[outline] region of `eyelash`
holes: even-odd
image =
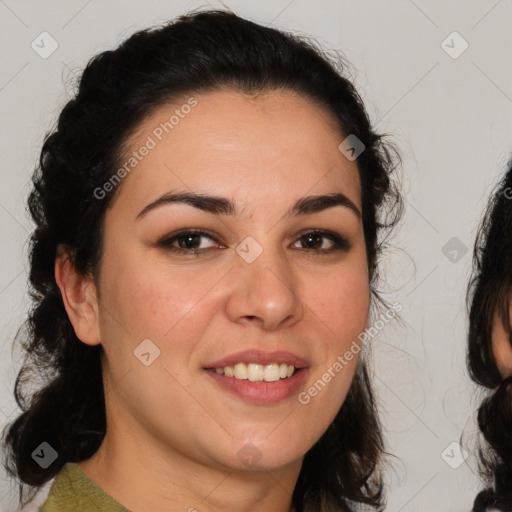
[[[351,249],[351,244],[346,238],[336,233],[330,231],[314,229],[304,232],[297,240],[297,241],[310,235],[319,236],[331,240],[335,245],[328,249],[314,249],[300,248],[299,250],[305,251],[320,256],[330,254],[333,252],[342,251],[346,252]],[[170,237],[162,239],[158,242],[158,246],[175,253],[187,255],[194,255],[198,256],[209,251],[210,248],[204,249],[185,249],[172,246],[173,243],[181,239],[187,238],[189,236],[203,236],[215,242],[215,238],[207,232],[200,230],[187,230],[175,234]]]

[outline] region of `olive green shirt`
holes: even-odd
[[[39,508],[39,512],[130,512],[127,509],[108,494],[88,477],[82,469],[75,463],[66,463],[57,475],[46,500],[43,505]]]

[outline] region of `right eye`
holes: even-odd
[[[212,236],[205,232],[200,230],[187,230],[174,234],[163,239],[158,242],[158,246],[162,247],[173,252],[184,254],[198,255],[207,252],[211,246],[209,247],[201,243],[201,239],[207,239],[215,242],[215,240]]]

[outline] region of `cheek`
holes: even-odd
[[[500,318],[496,316],[494,322],[492,333],[492,347],[497,366],[503,377],[506,377],[512,374],[512,347],[510,343],[509,336],[502,323]]]
[[[137,255],[125,255],[122,261],[118,259],[110,274],[105,273],[105,299],[112,311],[112,315],[134,338],[145,337],[163,340],[167,335],[171,336],[173,329],[182,330],[185,319],[187,325],[193,329],[199,328],[196,319],[200,318],[206,304],[211,302],[215,296],[214,284],[219,278],[218,272],[200,272],[198,267],[193,266],[177,268],[168,264],[164,261],[137,258]],[[194,322],[190,322],[190,318],[194,318]]]
[[[312,374],[302,402],[311,401],[322,417],[330,422],[334,417],[344,400],[354,376],[362,349],[360,339],[367,326],[370,303],[370,286],[365,266],[354,266],[343,268],[331,272],[323,279],[310,280],[308,288],[310,292],[305,301],[312,313],[311,317],[317,328],[316,352],[320,363],[312,369]]]
[[[339,270],[334,270],[321,278],[311,279],[306,277],[305,289],[309,290],[305,296],[305,301],[312,311],[325,326],[326,332],[338,340],[342,341],[357,335],[366,328],[370,304],[370,285],[368,281],[368,275],[364,268],[360,269],[348,268]]]

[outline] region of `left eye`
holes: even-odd
[[[322,253],[330,252],[334,250],[349,250],[350,245],[347,239],[335,233],[327,231],[311,231],[306,233],[305,233],[298,239],[296,243],[303,241],[301,249],[309,249],[313,252],[318,252]],[[326,239],[330,242],[328,247],[325,247],[325,243]]]

